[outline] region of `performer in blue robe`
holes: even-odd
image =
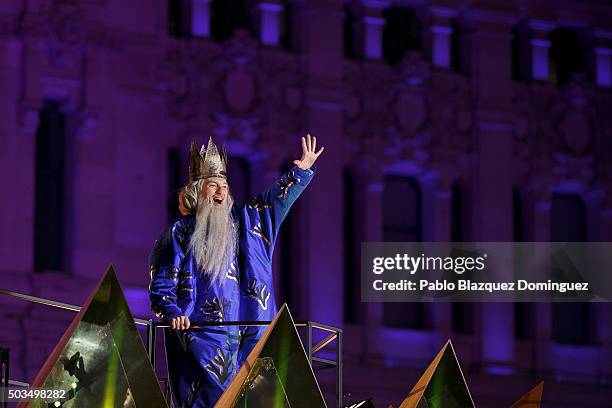
[[[190,155],[190,182],[179,194],[179,205],[184,216],[169,227],[156,242],[150,257],[151,282],[149,288],[151,308],[160,319],[170,322],[173,328],[165,330],[166,350],[171,388],[175,406],[184,407],[213,407],[265,329],[265,326],[239,329],[235,326],[221,326],[190,328],[190,321],[225,322],[243,320],[272,320],[277,312],[273,286],[272,267],[273,250],[281,224],[293,203],[309,183],[314,174],[313,164],[323,150],[316,151],[316,139],[308,135],[302,141],[302,159],[293,161],[295,165],[265,192],[254,197],[242,206],[234,204],[228,189],[226,172],[227,158],[224,147],[219,151],[210,138],[207,149],[203,145],[199,152],[192,143]]]

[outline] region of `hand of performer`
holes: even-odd
[[[189,328],[190,326],[190,322],[188,317],[186,316],[180,316],[171,320],[171,325],[172,329],[181,330],[185,330]]]
[[[306,170],[310,168],[325,149],[322,146],[318,152],[316,152],[316,137],[312,137],[308,133],[307,136],[301,138],[302,150],[303,150],[301,160],[294,160],[293,163],[301,169]]]

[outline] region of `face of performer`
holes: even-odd
[[[214,207],[221,207],[227,199],[228,193],[228,186],[227,182],[224,178],[216,177],[210,177],[205,180],[205,183],[202,189],[202,194],[204,198],[211,202]]]

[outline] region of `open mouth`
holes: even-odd
[[[223,201],[222,198],[215,197],[214,199],[213,197],[213,202],[218,205],[221,205]]]

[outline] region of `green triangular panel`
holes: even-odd
[[[267,357],[257,359],[241,389],[238,399],[234,405],[236,407],[263,408],[289,408],[291,407],[278,372],[272,359]]]
[[[474,407],[474,405],[453,349],[452,346],[446,348],[426,388],[422,399],[424,399],[428,408],[465,408]]]
[[[326,405],[315,377],[291,315],[287,307],[283,305],[273,321],[260,339],[232,382],[217,403],[216,407],[257,407],[261,406],[282,408],[286,406],[293,408],[325,408]],[[258,394],[249,394],[250,398],[249,403],[245,405],[244,392],[249,381],[254,385],[260,380],[266,382]],[[255,371],[258,365],[265,362],[273,366],[274,370],[260,371],[259,378]],[[273,401],[272,406],[268,401]]]
[[[400,406],[400,408],[474,408],[474,404],[457,359],[450,339],[439,352],[416,384]]]
[[[58,343],[33,381],[31,386],[67,390],[68,399],[60,402],[62,407],[168,407],[157,379],[114,271],[111,266],[106,273]],[[29,402],[28,407],[47,407],[46,402]]]

